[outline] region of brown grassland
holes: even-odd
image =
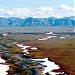
[[[34,51],[35,50],[30,50],[30,52],[29,56],[33,58],[47,58],[48,56],[49,60],[56,62],[56,64],[60,65],[60,66],[62,69],[62,71],[66,72],[70,75],[75,75],[75,39],[73,38],[69,38],[67,39],[54,39],[42,41],[35,41],[27,42],[27,44],[32,46],[33,48],[33,46],[38,48],[38,50]]]
[[[28,62],[26,61],[25,61],[17,56],[20,55],[18,54],[23,55],[22,49],[18,47],[14,44],[14,45],[10,43],[16,42],[26,45],[30,45],[32,47],[36,47],[39,49],[37,50],[31,50],[29,47],[28,49],[30,53],[28,56],[31,58],[49,58],[49,60],[53,61],[57,64],[60,65],[61,68],[58,70],[52,70],[56,72],[63,71],[68,73],[68,75],[75,75],[75,38],[58,39],[50,39],[42,41],[36,40],[40,37],[38,36],[43,37],[39,35],[39,36],[28,34],[27,36],[27,34],[21,37],[20,35],[17,36],[16,34],[16,36],[10,35],[4,39],[0,41],[0,45],[3,47],[0,47],[0,52],[4,51],[8,51],[9,56],[8,56],[1,54],[2,56],[2,58],[6,59],[7,63],[9,63],[12,65],[9,67],[13,67],[15,72],[15,68],[12,66],[15,66],[17,70],[18,71],[22,71],[22,73],[16,75],[24,74],[22,75],[26,74],[27,75],[29,74],[32,75],[30,70],[26,69],[22,68],[24,69],[21,69],[20,63],[24,62]],[[9,69],[10,73],[9,75],[11,74],[12,70],[12,68]],[[7,45],[9,43],[12,45]],[[18,66],[20,69],[17,69]],[[28,65],[30,64],[32,63],[28,63]],[[20,38],[18,37],[20,36]],[[17,64],[17,68],[16,66]],[[25,40],[22,40],[23,39]]]

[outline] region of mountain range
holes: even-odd
[[[0,27],[75,27],[75,16],[73,16],[69,17],[57,18],[54,17],[42,18],[37,18],[29,17],[24,19],[18,18],[13,17],[7,18],[0,17]]]

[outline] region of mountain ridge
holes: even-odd
[[[8,18],[4,18],[0,17],[0,27],[73,27],[71,26],[75,27],[75,16],[73,16],[69,17],[57,18],[54,17],[42,18],[37,18],[29,17],[24,19],[12,17]]]

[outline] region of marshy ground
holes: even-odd
[[[27,34],[23,33],[11,33],[7,35],[9,36],[3,36],[1,32],[0,35],[0,54],[2,57],[2,58],[6,60],[6,62],[10,64],[10,70],[8,71],[9,75],[14,75],[12,74],[19,75],[37,75],[37,73],[32,73],[36,71],[35,70],[37,67],[37,71],[39,75],[41,75],[41,70],[44,70],[42,69],[41,69],[39,65],[38,66],[36,62],[29,62],[29,60],[27,59],[25,59],[25,57],[32,58],[50,58],[48,59],[54,62],[59,65],[60,65],[61,68],[58,70],[53,70],[56,72],[62,71],[67,72],[67,75],[75,75],[75,49],[75,35],[70,33],[71,36],[72,34],[72,37],[61,39],[57,38],[59,37],[62,35],[65,35],[62,33],[63,34],[59,33],[58,37],[56,38],[45,40],[38,40],[39,38],[43,38],[47,36],[45,33],[36,33],[38,34],[34,33],[36,34],[26,33]],[[14,42],[26,45],[30,45],[31,47],[35,47],[39,48],[37,50],[33,50],[29,48],[28,49],[30,54],[26,56],[22,55],[25,54],[21,51],[23,50],[17,46],[15,45],[17,44],[11,44],[14,43]],[[24,67],[23,65],[24,63]],[[30,68],[31,66],[31,70]]]

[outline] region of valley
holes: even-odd
[[[75,62],[75,33],[72,31],[68,31],[66,30],[65,32],[51,31],[47,29],[47,31],[42,32],[41,29],[38,33],[38,31],[30,32],[29,30],[22,32],[16,30],[16,32],[12,32],[11,30],[9,34],[9,31],[1,31],[0,34],[0,54],[1,58],[5,60],[7,62],[4,64],[8,64],[10,66],[8,72],[7,70],[8,74],[9,75],[43,75],[42,71],[43,73],[44,72],[44,74],[45,75],[50,75],[51,72],[51,75],[56,75],[56,74],[53,73],[57,73],[57,75],[70,75],[75,75],[75,66],[74,68]],[[44,69],[47,69],[48,66],[49,66],[50,69],[49,62],[51,61],[53,63],[54,63],[60,67],[58,69],[58,67],[54,69],[50,70],[49,71],[49,68],[47,73],[47,70],[45,72],[44,71]],[[40,40],[38,39],[42,39],[45,38],[45,40]],[[23,44],[24,48],[21,48]],[[47,66],[46,64],[48,61],[48,65]],[[25,51],[22,50],[24,49]],[[15,30],[14,28],[13,30]],[[54,37],[55,36],[57,37]],[[63,38],[60,38],[61,37]]]

